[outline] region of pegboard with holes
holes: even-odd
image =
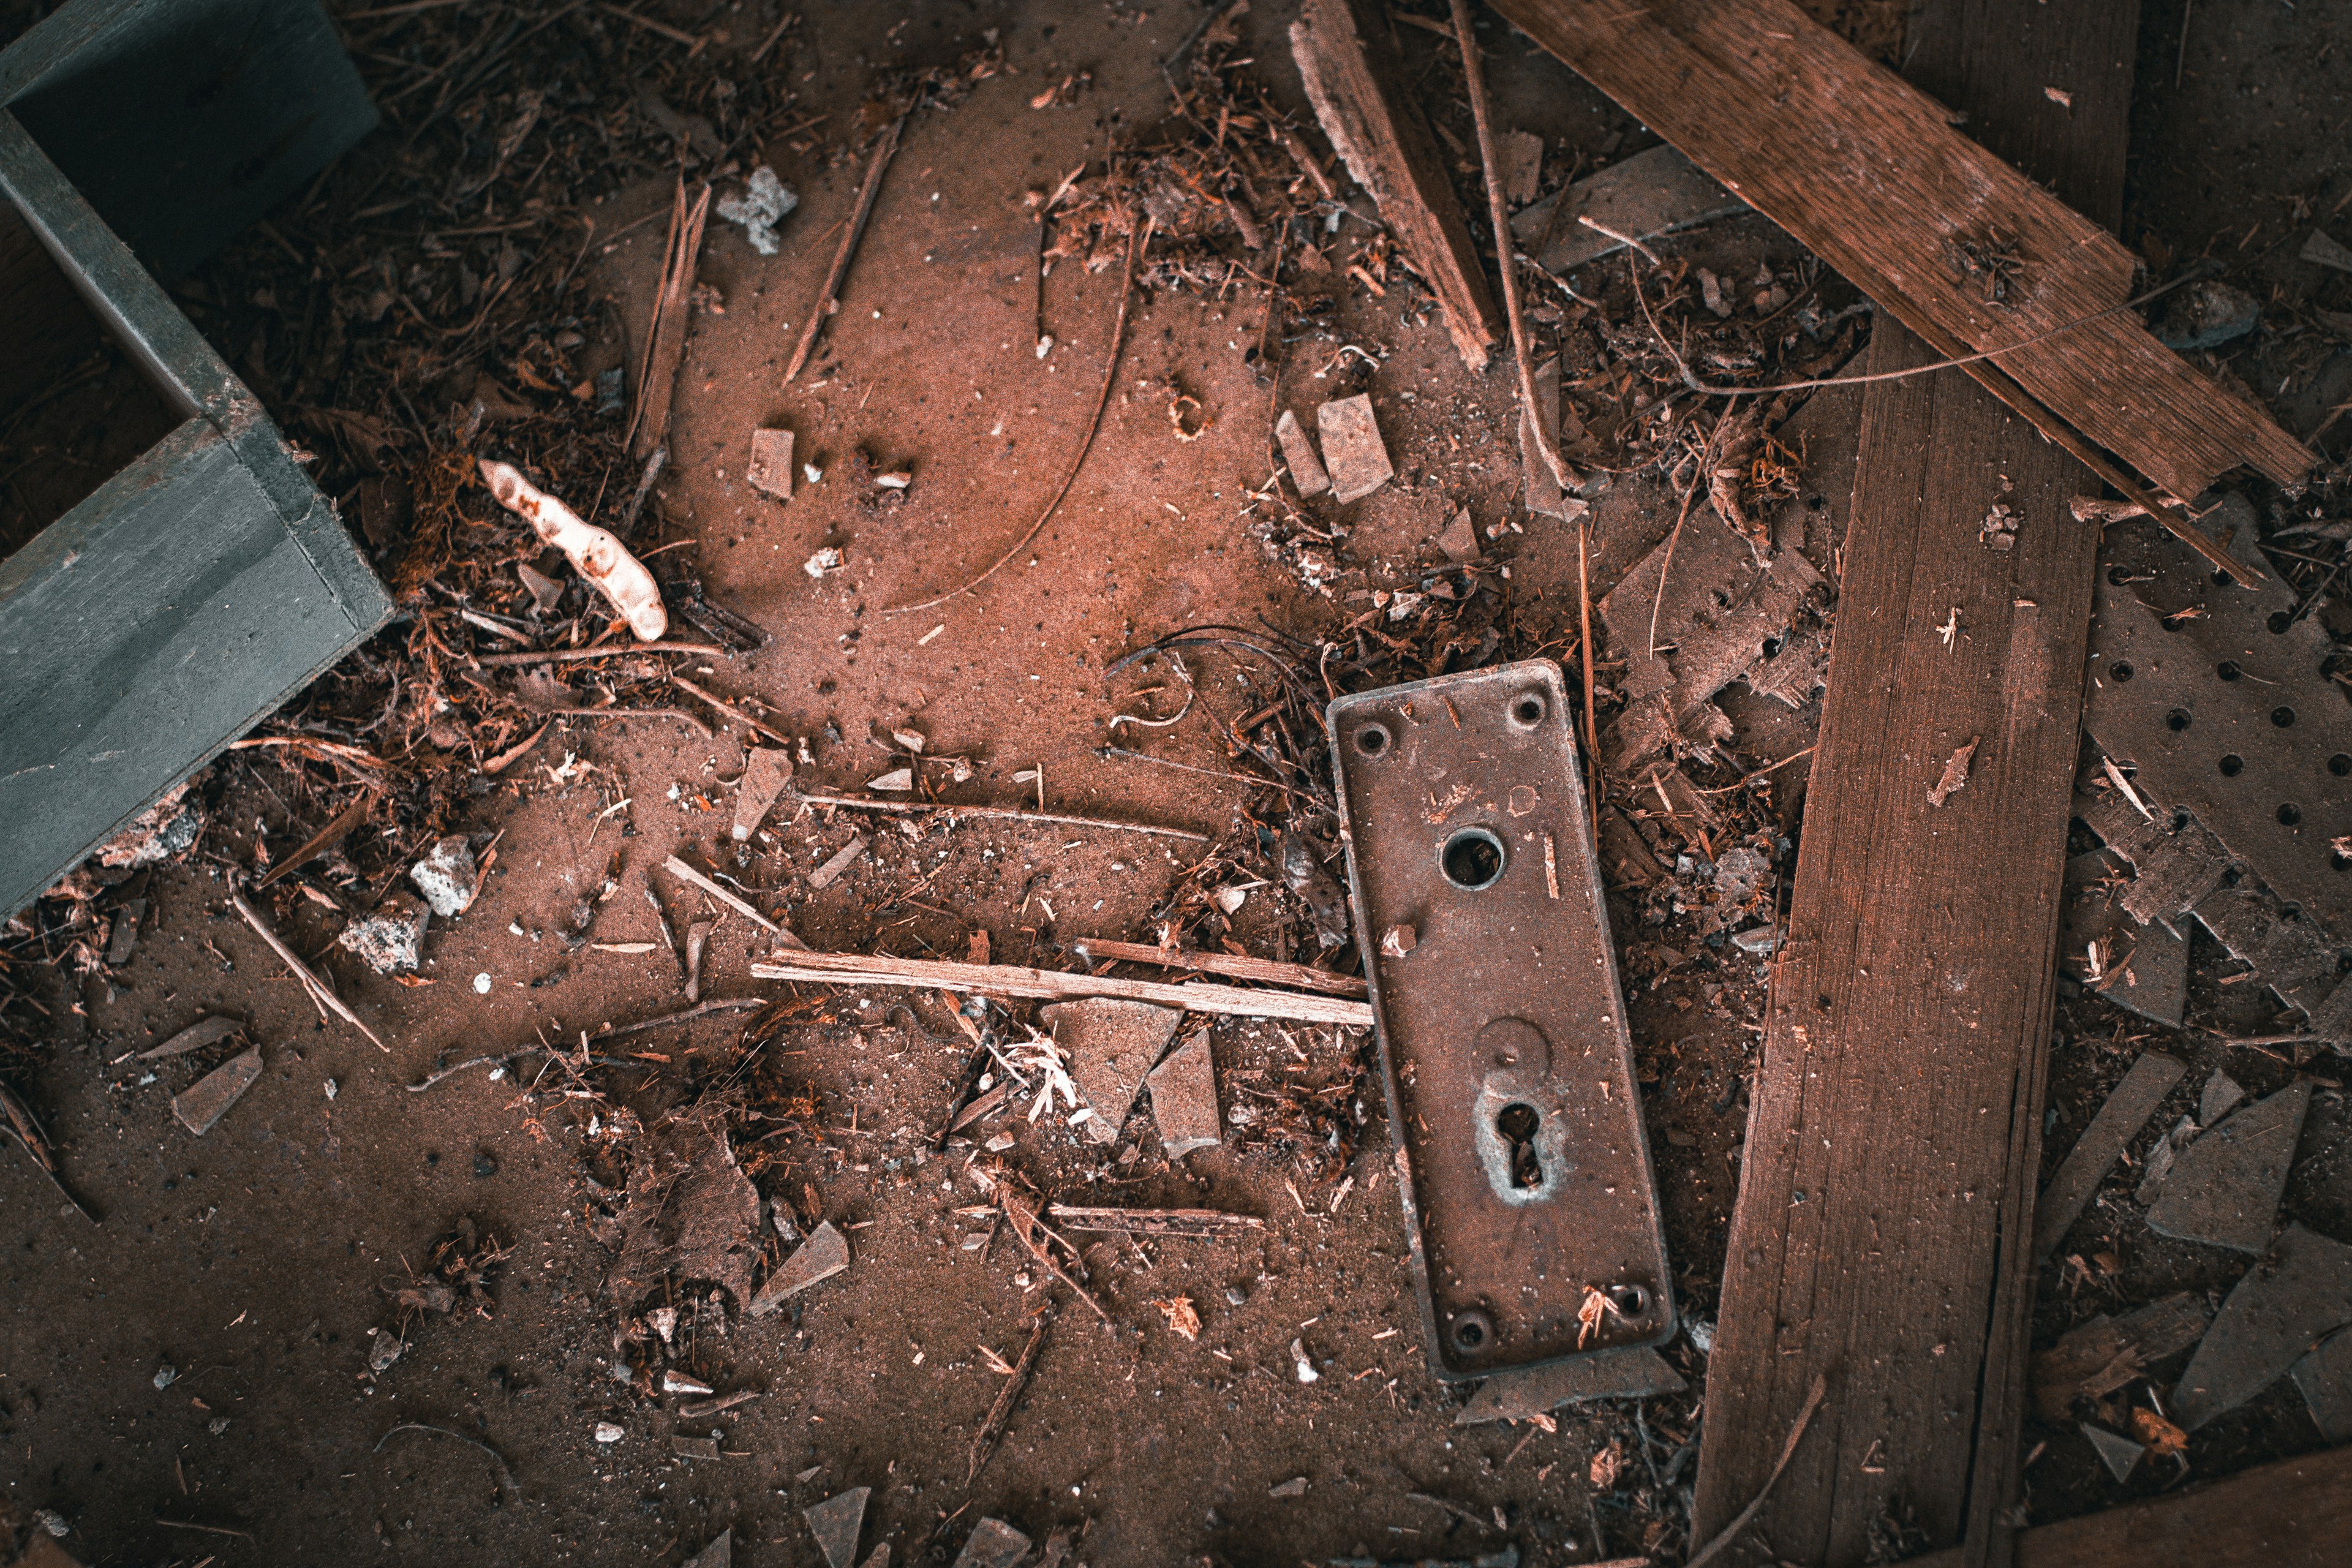
[[[2141,518],[2109,525],[2097,581],[2084,722],[2093,740],[2148,795],[2189,811],[2282,898],[2338,937],[2352,931],[2352,860],[2331,847],[2352,829],[2352,700],[2336,679],[2334,644],[2257,546],[2253,510],[2242,499],[2229,497],[2205,519],[2207,528],[2268,579],[2259,590],[2242,589]]]

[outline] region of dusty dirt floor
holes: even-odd
[[[1098,437],[1046,526],[973,592],[908,611],[970,581],[1018,541],[1065,479],[1102,382],[1120,308],[1125,232],[1086,231],[1041,281],[1035,209],[1108,155],[1206,140],[1171,112],[1171,80],[1197,87],[1189,41],[1329,160],[1289,62],[1290,5],[1260,4],[1228,36],[1185,3],[472,7],[355,17],[344,25],[387,122],[307,194],[174,287],[296,438],[396,590],[403,617],[188,797],[204,831],[192,849],[135,872],[94,868],[10,930],[0,1076],[41,1116],[91,1225],[11,1146],[0,1163],[0,1478],[11,1506],[55,1510],[87,1563],[682,1562],[730,1528],[738,1561],[821,1561],[801,1510],[854,1487],[872,1488],[861,1552],[945,1563],[983,1515],[1107,1565],[1471,1557],[1678,1560],[1781,877],[1791,866],[1813,713],[1732,689],[1737,735],[1694,775],[1712,816],[1667,817],[1660,796],[1621,788],[1612,915],[1685,1332],[1664,1352],[1689,1387],[1642,1403],[1561,1409],[1549,1423],[1456,1425],[1468,1392],[1428,1373],[1389,1156],[1391,1132],[1364,1033],[1243,1019],[1209,1028],[1225,1145],[1170,1160],[1146,1098],[1109,1144],[1026,1100],[935,1138],[958,1099],[971,1041],[939,994],[755,981],[770,939],[661,867],[673,854],[719,877],[812,948],[1075,966],[1085,936],[1356,965],[1283,883],[1286,833],[1334,854],[1321,700],[1338,692],[1514,658],[1580,661],[1579,533],[1527,510],[1507,361],[1465,371],[1341,169],[1327,202],[1294,164],[1258,169],[1296,206],[1268,353],[1265,254],[1198,233],[1145,258]],[[2263,298],[2267,327],[2230,363],[2301,436],[2347,396],[2340,336],[2279,335],[2352,282],[2294,261],[2311,213],[2343,207],[2350,14],[2150,0],[2140,61],[2128,240],[2168,276],[2211,256]],[[739,195],[765,163],[801,203],[765,257],[712,216],[677,384],[666,467],[631,537],[767,641],[678,666],[766,733],[647,675],[648,660],[485,666],[472,657],[580,641],[604,624],[478,486],[460,489],[475,457],[518,459],[595,521],[618,527],[640,470],[619,444],[663,265],[679,163]],[[2184,1032],[2159,1030],[2078,989],[2063,1003],[2053,1073],[2053,1163],[2150,1038],[2191,1064],[2177,1099],[2216,1065],[2255,1091],[2319,1079],[2284,1214],[2352,1235],[2339,1071],[2285,1053],[2224,1052],[2212,1033],[2290,1027],[2208,944]],[[655,1148],[720,1129],[779,1224],[847,1236],[850,1268],[755,1318],[718,1275],[614,1285],[616,1245]],[[1615,472],[1593,492],[1587,568],[1597,602],[1674,529],[1677,416],[1658,417],[1622,254],[1534,298]],[[2118,1173],[2045,1280],[2041,1337],[2176,1289],[2226,1289],[2244,1261],[2160,1241]],[[2073,1425],[2028,1434],[2037,1521],[2319,1446],[2290,1385],[2118,1485]],[[1489,79],[1502,126],[1542,138],[1545,189],[1654,143],[1595,90],[1488,17]],[[977,1171],[1071,1205],[1205,1205],[1265,1222],[1213,1240],[1076,1236],[1099,1316],[992,1220]],[[1759,500],[1782,546],[1834,579],[1859,402],[1850,391],[1805,401],[1780,433],[1786,470]],[[441,834],[462,834],[488,867],[413,976],[370,973],[335,939]],[[789,740],[796,789],[867,797],[871,781],[913,769],[924,796],[1174,828],[1181,837],[796,805],[791,791],[745,844],[729,837],[748,743]],[[1397,478],[1353,505],[1300,500],[1276,477],[1276,413],[1369,392]],[[1853,298],[1758,217],[1727,220],[1661,243],[1688,312],[1701,267],[1729,280],[1768,269],[1828,321]],[[781,379],[856,198],[867,136],[918,97],[842,295],[813,359]],[[325,1018],[229,902],[235,888],[323,973],[384,1047]],[[257,1043],[261,1079],[206,1136],[174,1121],[172,1097]],[[1471,137],[1457,58],[1404,25],[1431,110],[1449,142]],[[677,943],[709,921],[700,997],[771,1005],[590,1040],[686,1005]],[[745,478],[751,431],[793,431],[792,498],[760,493]],[[349,804],[373,803],[362,826],[263,892],[250,889]],[[971,1474],[974,1438],[1051,1306],[1002,1445]],[[175,1059],[136,1055],[207,1014],[243,1020],[245,1037]],[[1819,7],[1891,55],[1889,6]],[[1466,570],[1434,543],[1465,507],[1486,552]],[[758,1396],[712,1415],[663,1373]],[[1865,311],[1801,347],[1851,353]],[[518,563],[569,594],[539,614]],[[861,834],[868,847],[837,879],[811,876]],[[135,947],[105,949],[142,899]]]

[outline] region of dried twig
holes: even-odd
[[[520,1498],[521,1490],[505,1459],[499,1450],[485,1441],[455,1430],[429,1424],[410,1422],[396,1425],[387,1430],[372,1450],[379,1455],[392,1436],[411,1431],[446,1436],[475,1447],[489,1456],[498,1466],[503,1485]]]
[[[682,358],[689,298],[698,263],[698,253],[712,192],[708,183],[689,208],[682,173],[677,184],[662,280],[640,367],[636,402],[625,437],[635,457],[645,458],[666,442],[676,379]]]
[[[1001,1439],[1014,1407],[1029,1382],[1053,1315],[1053,1309],[1049,1303],[1035,1314],[1028,1341],[985,1418],[971,1451],[966,1485],[975,1480]]]
[[[1684,1568],[1700,1568],[1731,1544],[1762,1507],[1792,1457],[1810,1423],[1825,1397],[1826,1384],[1824,1375],[1817,1372],[1806,1401],[1793,1425],[1776,1464],[1754,1499],[1716,1537],[1688,1559]]]
[[[387,1055],[390,1049],[326,984],[277,935],[241,894],[232,894],[232,906],[263,939],[301,983],[317,1005],[338,1015]]]
[[[549,663],[563,663],[617,657],[656,654],[677,654],[708,657],[731,657],[729,650],[713,645],[666,642],[637,644],[610,644],[599,647],[471,656],[474,663],[488,667],[523,666]]]
[[[664,865],[666,869],[696,886],[728,907],[780,938],[796,943],[798,940],[787,929],[766,917],[746,900],[673,855],[666,858]]]
[[[371,794],[348,806],[325,827],[289,856],[284,858],[257,883],[257,888],[265,889],[289,872],[338,842],[365,820],[375,798]]]
[[[1244,955],[1189,950],[1085,937],[1072,943],[1072,950],[1089,962],[1110,960],[1156,965],[1167,968],[1223,974],[1237,978],[1353,997],[1368,995],[1368,984],[1363,978]]]
[[[1046,1214],[1073,1230],[1202,1238],[1263,1229],[1265,1222],[1257,1216],[1202,1208],[1146,1208],[1087,1207],[1055,1204],[1048,1206]]]
[[[930,802],[888,802],[831,795],[799,793],[797,798],[814,805],[900,815],[944,812],[961,816],[1130,832],[1202,843],[1213,842],[1209,836],[1179,829],[1085,816],[1040,812],[1023,808]]]
[[[882,132],[869,163],[852,216],[782,380],[789,385],[803,368],[824,324],[834,307],[888,166],[896,153],[907,117],[903,113]]]
[[[1491,124],[1480,55],[1473,33],[1467,0],[1451,0],[1454,37],[1461,52],[1496,247],[1507,317],[1523,415],[1534,436],[1536,449],[1560,491],[1572,492],[1583,478],[1565,464],[1557,448],[1556,437],[1538,414],[1516,270],[1516,257]]]
[[[722,699],[673,670],[668,677],[672,683],[751,730],[788,747],[793,743],[793,739],[753,717],[739,707]]]
[[[0,1121],[0,1130],[8,1131],[69,1205],[95,1226],[100,1221],[65,1184],[58,1172],[43,1130],[30,1110],[5,1084],[0,1084],[0,1116],[5,1116],[5,1121]]]
[[[1291,992],[1243,988],[1204,983],[1172,984],[1049,971],[1010,965],[976,964],[852,953],[798,952],[751,963],[753,978],[835,984],[905,986],[1052,1000],[1110,997],[1205,1013],[1370,1027],[1374,1019],[1369,1003]]]
[[[1000,1177],[997,1187],[998,1204],[1006,1217],[1008,1228],[1033,1259],[1063,1281],[1108,1325],[1114,1321],[1099,1300],[1066,1269],[1045,1242],[1054,1242],[1076,1258],[1078,1251],[1043,1222],[1034,1205],[1015,1192],[1010,1181]]]
[[[1013,545],[978,575],[955,589],[915,604],[886,609],[881,613],[893,616],[927,609],[973,591],[1027,546],[1043,529],[1074,483],[1099,427],[1114,382],[1124,338],[1138,257],[1151,237],[1154,223],[1148,218],[1140,231],[1130,227],[1111,346],[1106,360],[1103,381],[1084,435],[1063,479],[1033,525]]]

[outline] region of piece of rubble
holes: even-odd
[[[2144,1446],[2131,1439],[2084,1422],[2080,1428],[2117,1483],[2126,1482],[2146,1450]]]
[[[2191,284],[2173,295],[2153,333],[2158,342],[2182,353],[2212,349],[2254,331],[2260,321],[2260,304],[2250,293],[2218,279],[2209,279]]]
[[[446,920],[462,915],[473,903],[478,874],[476,860],[466,837],[453,835],[437,840],[410,869],[409,876],[434,914]]]
[[[855,834],[850,841],[809,874],[808,881],[811,889],[821,889],[828,887],[865,854],[869,842],[863,834]]]
[[[2276,1210],[2300,1136],[2311,1093],[2310,1082],[2304,1080],[2244,1109],[2198,1137],[2179,1157],[2147,1219],[2151,1229],[2177,1239],[2199,1241],[2259,1254],[2271,1246]]]
[[[2149,1147],[2143,1163],[2143,1174],[2135,1190],[2135,1197],[2143,1206],[2153,1205],[2180,1152],[2193,1140],[2200,1130],[2194,1116],[2182,1116],[2173,1128]]]
[[[890,1568],[892,1558],[892,1548],[888,1542],[878,1543],[860,1568]]]
[[[203,819],[196,801],[189,797],[189,784],[184,783],[173,786],[95,853],[100,864],[113,868],[134,868],[157,863],[180,854],[193,846],[201,833]]]
[[[821,579],[829,573],[841,570],[845,563],[843,553],[838,547],[825,546],[814,552],[803,563],[803,571],[814,579]]]
[[[719,198],[715,206],[720,218],[741,226],[752,248],[761,256],[774,256],[780,249],[774,226],[796,208],[799,199],[797,193],[782,183],[772,167],[762,163],[751,172],[742,195]]]
[[[693,1558],[684,1564],[682,1568],[731,1568],[731,1526],[709,1543]]]
[[[1516,207],[1534,201],[1539,190],[1544,153],[1544,140],[1528,132],[1514,131],[1501,136],[1497,148],[1500,180],[1507,200]]]
[[[2294,1363],[2290,1372],[2315,1422],[2329,1445],[2352,1444],[2352,1331],[2336,1332]]]
[[[672,1454],[680,1458],[715,1461],[724,1457],[719,1449],[717,1439],[709,1437],[697,1437],[682,1435],[672,1435]]]
[[[1418,944],[1418,930],[1411,924],[1398,923],[1391,926],[1382,933],[1379,950],[1381,957],[1402,958],[1411,953]]]
[[[854,1568],[856,1550],[871,1489],[858,1486],[802,1511],[829,1568]]]
[[[1031,1544],[1031,1539],[1001,1521],[984,1517],[977,1523],[951,1568],[1013,1568],[1026,1555]]]
[[[1139,1091],[1183,1019],[1181,1010],[1106,997],[1047,1005],[1039,1014],[1052,1030],[1055,1047],[1069,1056],[1069,1077],[1095,1115],[1084,1124],[1087,1136],[1097,1143],[1113,1142]]]
[[[1529,513],[1570,521],[1582,516],[1591,509],[1586,501],[1565,493],[1542,455],[1534,423],[1539,420],[1557,451],[1563,443],[1559,365],[1555,357],[1536,367],[1531,375],[1534,391],[1532,404],[1521,403],[1517,426],[1524,502]],[[1570,414],[1566,438],[1568,445],[1582,439],[1584,432]]]
[[[356,954],[376,973],[386,974],[412,972],[421,966],[421,943],[431,912],[422,899],[397,887],[385,896],[372,914],[347,926],[337,939],[337,944]]]
[[[746,480],[755,489],[780,500],[789,500],[793,494],[794,435],[790,429],[759,428],[752,433],[750,459],[745,473]]]
[[[1304,1496],[1308,1489],[1308,1479],[1300,1475],[1269,1489],[1268,1496],[1276,1499],[1290,1499]]]
[[[1323,493],[1330,489],[1331,481],[1311,441],[1293,412],[1286,410],[1280,415],[1276,426],[1276,437],[1296,488],[1302,498]]]
[[[2245,1098],[2245,1090],[2223,1071],[2216,1068],[2200,1093],[2198,1120],[2202,1126],[2210,1129]]]
[[[737,786],[734,817],[730,835],[736,843],[746,842],[757,829],[793,775],[793,763],[789,753],[780,747],[754,748],[748,752],[744,771]]]
[[[2232,1289],[2174,1390],[2175,1413],[2181,1425],[2192,1431],[2257,1395],[2296,1363],[2318,1338],[2352,1321],[2352,1247],[2291,1223],[2279,1237],[2271,1255],[2257,1262]]]
[[[2137,1058],[2095,1114],[2043,1190],[2035,1208],[2035,1259],[2046,1261],[2088,1204],[2108,1171],[2186,1070],[2180,1060],[2159,1052],[2147,1052]]]
[[[623,1427],[613,1422],[598,1422],[593,1429],[593,1440],[602,1446],[620,1443],[625,1436]]]
[[[1685,1383],[1654,1349],[1635,1347],[1602,1350],[1568,1357],[1552,1364],[1490,1376],[1455,1416],[1457,1426],[1501,1420],[1526,1421],[1563,1405],[1607,1398],[1637,1398],[1680,1393]]]
[[[1467,507],[1458,510],[1447,526],[1435,537],[1434,543],[1448,561],[1454,564],[1465,564],[1479,559],[1482,552],[1475,527]]]
[[[2352,272],[2352,247],[2347,247],[2322,230],[2315,229],[2300,251],[2300,259],[2345,272]]]
[[[1317,417],[1325,467],[1330,478],[1334,500],[1344,505],[1374,492],[1393,477],[1394,469],[1379,430],[1368,393],[1327,402],[1318,407]]]
[[[605,1284],[608,1296],[624,1310],[633,1308],[659,1288],[706,1279],[725,1289],[739,1306],[751,1299],[751,1271],[759,1256],[760,1197],[737,1163],[726,1135],[694,1120],[680,1120],[645,1140],[629,1178],[618,1253]]]
[[[667,617],[659,589],[648,569],[609,531],[586,522],[561,500],[533,486],[513,466],[484,458],[478,464],[481,477],[498,502],[531,524],[540,540],[562,551],[577,572],[611,602],[641,641],[657,641],[667,629]]]
[[[1185,1041],[1148,1074],[1146,1080],[1151,1091],[1154,1118],[1165,1154],[1173,1161],[1200,1149],[1219,1145],[1221,1123],[1212,1053],[1205,1031]]]
[[[2177,1028],[2183,1017],[2188,983],[2189,943],[2161,923],[2141,924],[2122,908],[2116,892],[2129,884],[2129,866],[2113,850],[2103,847],[2073,857],[2066,862],[2064,925],[2062,945],[2069,973],[2112,1004]]]
[[[1748,211],[1746,205],[1670,146],[1659,145],[1614,163],[1518,212],[1510,226],[1521,247],[1547,270],[1557,273],[1624,249],[1623,237],[1644,240]]]
[[[848,1268],[852,1258],[846,1240],[831,1221],[824,1221],[778,1267],[751,1302],[750,1315],[763,1316],[780,1307],[786,1300]]]
[[[2069,1330],[2052,1348],[2034,1354],[2032,1364],[2032,1394],[2038,1413],[2053,1427],[2064,1422],[2077,1398],[2101,1399],[2123,1387],[2164,1358],[2193,1346],[2203,1335],[2211,1317],[2202,1296],[2182,1291],[2113,1319],[2101,1313]]]
[[[247,1027],[243,1020],[221,1016],[211,1016],[203,1018],[171,1037],[161,1045],[140,1054],[137,1060],[154,1061],[208,1047]]]
[[[147,900],[142,898],[131,898],[124,902],[115,912],[105,954],[105,963],[109,968],[118,968],[127,963],[134,949],[145,916]]]

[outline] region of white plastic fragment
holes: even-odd
[[[715,204],[720,218],[744,226],[748,242],[760,255],[773,256],[779,249],[774,226],[798,205],[798,194],[782,184],[772,166],[762,164],[751,173],[742,196],[722,198]]]
[[[531,524],[540,540],[562,551],[575,569],[618,609],[640,641],[657,641],[667,629],[667,616],[658,587],[649,571],[609,531],[587,523],[561,500],[536,489],[512,465],[483,458],[478,468],[497,501]]]

